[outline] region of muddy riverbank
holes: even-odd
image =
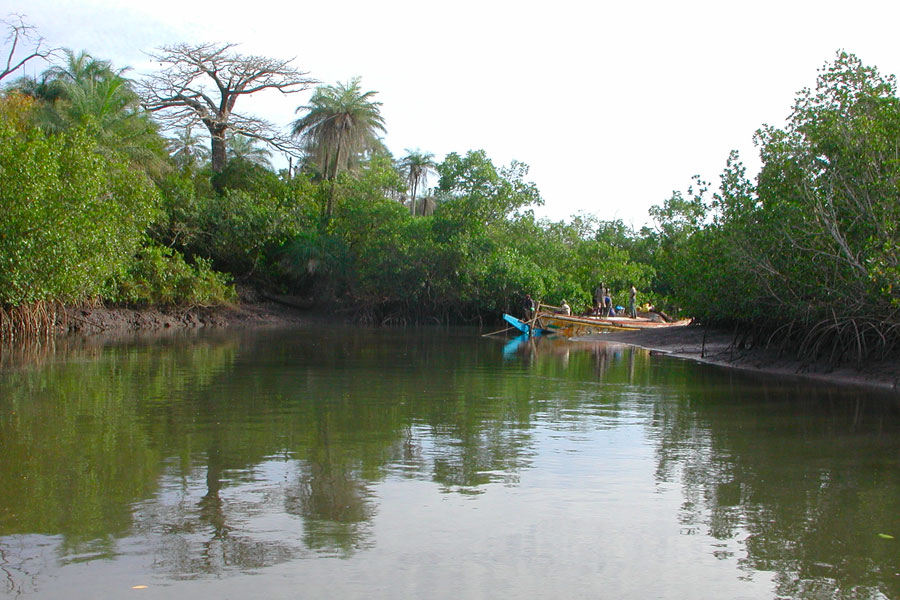
[[[619,330],[578,337],[579,341],[604,341],[626,343],[678,357],[728,367],[781,375],[803,377],[836,383],[867,386],[900,391],[900,364],[894,360],[870,361],[858,367],[850,364],[831,365],[824,362],[818,363],[799,360],[789,352],[782,352],[772,349],[738,347],[733,332],[710,329],[695,325],[686,325],[663,328],[634,330]]]

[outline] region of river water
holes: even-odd
[[[368,330],[351,328],[178,333],[155,339],[71,340],[0,356],[0,597],[21,598],[556,598],[900,598],[900,404],[898,396],[774,377],[759,377],[657,355],[623,345],[570,343],[545,337],[523,343],[479,336],[473,329]]]

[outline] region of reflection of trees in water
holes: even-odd
[[[391,421],[365,407],[329,406],[314,406],[303,422],[304,447],[296,449],[302,458],[292,478],[292,482],[285,491],[284,508],[287,513],[303,518],[303,541],[306,548],[319,552],[335,553],[346,556],[368,545],[370,523],[376,512],[368,491],[371,474],[380,474],[382,464],[377,457],[383,456],[385,444],[382,440],[385,424],[392,438],[395,430]]]
[[[167,477],[171,481],[181,480],[176,489],[169,485],[155,498],[144,502],[135,513],[134,535],[154,540],[155,553],[154,568],[175,578],[193,578],[205,575],[222,575],[230,571],[249,571],[285,562],[312,551],[318,554],[324,552],[346,556],[368,546],[369,524],[375,512],[368,497],[367,484],[358,471],[339,465],[330,465],[294,459],[267,459],[255,467],[244,469],[224,469],[224,456],[209,454],[205,466],[199,464],[187,474],[178,473],[183,467],[173,465]],[[265,473],[253,473],[256,468]]]
[[[134,514],[133,534],[154,546],[154,569],[177,579],[191,579],[207,575],[219,576],[234,570],[245,572],[288,561],[300,553],[299,546],[263,530],[255,530],[252,525],[255,517],[269,513],[273,501],[277,502],[281,492],[276,489],[268,489],[267,483],[227,475],[219,459],[210,456],[208,468],[196,468],[189,473],[179,473],[181,467],[173,466],[166,475],[164,489],[155,497],[140,504]],[[267,493],[258,493],[262,487]]]
[[[362,548],[371,546],[372,542],[368,541],[370,524],[375,513],[365,481],[361,479],[359,472],[348,465],[333,465],[318,463],[309,463],[300,468],[295,485],[286,490],[284,505],[286,513],[303,517],[303,543],[308,549],[348,556]]]
[[[48,536],[39,546],[52,548],[59,565],[118,556],[120,539],[130,534],[134,523],[133,504],[153,495],[161,472],[161,448],[159,430],[152,424],[162,399],[208,385],[234,356],[234,345],[179,338],[173,345],[117,342],[104,347],[97,339],[74,338],[56,343],[48,354],[5,357],[0,398],[0,551],[10,587],[36,578],[53,563],[46,555],[10,561],[18,535],[29,534]]]
[[[480,493],[485,484],[496,482],[514,484],[518,482],[521,469],[527,466],[533,453],[529,449],[531,437],[521,432],[495,422],[493,427],[487,423],[483,429],[466,429],[455,432],[461,437],[436,437],[434,441],[437,449],[432,460],[432,479],[449,491],[453,490],[468,493]]]
[[[24,538],[18,541],[11,538],[4,539],[0,538],[0,580],[0,590],[11,598],[21,596],[33,589],[37,589],[37,581],[43,566],[46,562],[39,552],[34,551],[37,544],[27,546]]]
[[[2,450],[39,453],[41,466],[28,466],[38,483],[27,493],[58,500],[42,501],[49,515],[63,515],[66,480],[91,490],[87,481],[96,476],[95,500],[69,509],[94,527],[79,540],[109,541],[108,557],[117,554],[117,539],[130,534],[153,539],[156,569],[177,579],[261,568],[311,553],[345,556],[372,545],[372,522],[379,508],[371,490],[386,474],[434,481],[446,491],[475,494],[491,483],[514,484],[533,458],[535,419],[569,429],[598,426],[584,415],[615,414],[627,400],[620,394],[639,377],[656,384],[643,366],[649,359],[646,351],[604,344],[567,345],[564,362],[558,342],[531,341],[527,369],[496,370],[492,361],[506,366],[501,347],[464,341],[457,349],[429,337],[353,335],[324,343],[315,335],[293,336],[146,348],[124,346],[85,365],[72,365],[48,380],[53,392],[36,402],[33,388],[49,385],[38,377],[19,397],[19,406],[46,404],[22,426],[22,414],[0,421]],[[720,439],[702,409],[662,403],[656,418],[660,431],[660,478],[686,478],[685,527],[695,527],[705,519],[722,540],[736,534],[747,519],[750,474],[734,468],[733,452],[722,451],[734,442]],[[58,456],[77,456],[80,452],[91,460],[70,460],[66,471],[54,471]],[[278,462],[272,456],[283,456],[283,478],[265,472]],[[8,465],[0,464],[0,480],[21,475]],[[10,499],[6,486],[1,486],[0,507]],[[88,428],[78,424],[87,414],[96,423]]]
[[[30,533],[61,536],[60,556],[84,554],[93,556],[114,555],[115,538],[126,533],[130,525],[130,503],[151,492],[158,474],[158,454],[150,445],[146,432],[140,425],[132,382],[115,375],[131,366],[109,359],[57,365],[39,370],[30,367],[4,372],[0,402],[0,536]]]
[[[737,564],[746,571],[773,572],[778,596],[798,598],[871,598],[900,597],[900,550],[897,543],[879,538],[878,533],[900,533],[900,481],[896,398],[865,391],[782,382],[760,388],[757,382],[744,387],[740,376],[717,373],[703,381],[675,383],[669,398],[657,402],[652,424],[657,443],[657,478],[661,483],[680,482],[684,501],[680,516],[685,533],[702,532],[722,541],[740,539],[745,549]]]

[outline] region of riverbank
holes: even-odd
[[[651,351],[700,362],[751,371],[807,378],[834,383],[871,387],[896,391],[900,390],[900,364],[896,361],[871,361],[860,369],[850,365],[831,366],[825,363],[807,363],[785,353],[781,355],[775,350],[759,349],[740,349],[735,347],[733,333],[720,330],[712,330],[698,325],[682,325],[663,328],[611,331],[574,338],[580,341],[600,341],[624,343],[641,347]]]
[[[849,365],[833,367],[824,363],[805,363],[785,354],[780,356],[774,350],[735,348],[733,333],[691,325],[680,325],[669,327],[612,331],[573,338],[577,341],[603,341],[629,344],[677,357],[705,363],[758,372],[809,378],[833,383],[857,385],[900,391],[900,364],[896,361],[869,362],[861,370]],[[68,307],[60,321],[60,333],[102,334],[135,331],[145,332],[210,327],[271,327],[299,325],[330,318],[319,311],[301,309],[289,302],[272,300],[245,291],[240,302],[230,306],[175,308],[111,308],[99,306]]]
[[[154,331],[201,328],[206,327],[254,327],[294,325],[324,318],[322,314],[309,310],[303,310],[285,301],[274,301],[249,291],[243,291],[239,302],[232,305],[180,307],[148,307],[134,308],[95,306],[85,305],[66,308],[57,320],[58,333],[79,333],[83,334],[120,333],[131,331]]]

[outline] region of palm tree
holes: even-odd
[[[114,70],[110,61],[96,59],[84,50],[76,54],[71,49],[65,49],[64,52],[67,58],[65,66],[53,66],[44,73],[44,78],[50,81],[58,81],[68,83],[75,83],[87,80],[101,81],[114,76],[123,77],[129,68]]]
[[[63,49],[67,59],[65,65],[56,65],[49,68],[42,73],[40,77],[24,76],[19,79],[10,87],[14,90],[43,102],[51,103],[66,97],[68,86],[90,81],[98,82],[118,76],[123,78],[126,68],[116,72],[109,61],[96,60],[89,54],[83,51],[77,54],[69,49]]]
[[[52,67],[43,73],[40,79],[21,79],[18,88],[40,101],[41,107],[38,113],[38,124],[47,131],[58,132],[80,127],[89,128],[101,149],[106,154],[120,154],[149,171],[158,173],[166,168],[164,142],[158,134],[157,127],[141,107],[139,97],[132,86],[132,82],[124,76],[128,69],[114,70],[110,62],[97,60],[85,52],[77,54],[65,49],[67,60],[65,65]]]
[[[208,144],[201,135],[194,135],[192,131],[192,127],[188,126],[177,133],[174,138],[169,139],[167,144],[170,155],[177,166],[181,168],[191,168],[208,159],[209,155],[209,148]]]
[[[227,155],[229,159],[238,159],[271,169],[271,162],[270,160],[272,153],[269,149],[257,145],[257,140],[239,133],[230,135],[227,140],[226,145]]]
[[[12,92],[16,92],[42,102],[52,102],[58,98],[59,94],[54,82],[48,80],[46,73],[41,77],[25,75],[17,79],[5,89]]]
[[[326,181],[333,182],[341,172],[351,171],[364,151],[376,148],[379,144],[377,132],[386,133],[383,117],[379,114],[381,103],[372,99],[377,92],[373,91],[363,92],[360,87],[360,78],[356,77],[346,84],[340,82],[333,86],[327,85],[318,87],[312,95],[309,105],[298,107],[297,111],[306,110],[306,115],[292,123],[292,134],[302,139],[306,151],[318,168],[320,176]],[[325,214],[327,221],[333,213],[333,198],[330,190],[326,199]]]
[[[433,153],[425,153],[418,150],[411,150],[407,149],[407,154],[400,162],[401,167],[406,174],[409,183],[411,195],[411,215],[416,215],[416,208],[417,190],[420,184],[424,185],[429,174],[436,174],[436,169],[437,165],[435,161]]]

